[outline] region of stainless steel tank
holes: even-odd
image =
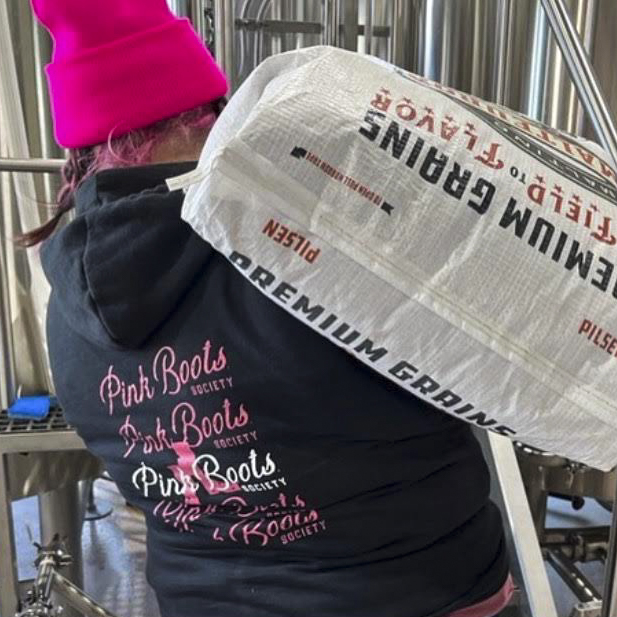
[[[236,0],[214,0],[218,57],[232,76],[234,88],[238,86],[254,66],[268,55],[296,47],[317,44],[333,44],[378,56],[411,71],[490,100],[503,100],[506,105],[558,128],[576,133],[585,131],[584,117],[573,86],[551,33],[539,0]],[[566,0],[582,39],[590,52],[613,104],[617,106],[617,80],[612,73],[612,59],[615,55],[614,26],[617,22],[617,7],[612,0]]]

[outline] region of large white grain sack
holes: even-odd
[[[389,379],[444,411],[474,424],[605,470],[617,463],[617,311],[616,232],[612,227],[617,197],[615,175],[602,152],[576,139],[550,130],[519,115],[360,55],[325,46],[287,53],[265,61],[234,96],[208,140],[196,172],[169,185],[189,185],[182,218],[226,257],[273,301]],[[387,409],[375,410],[387,421]]]

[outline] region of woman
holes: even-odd
[[[173,17],[164,0],[110,0],[94,3],[77,0],[33,0],[35,12],[55,37],[54,59],[48,71],[57,140],[70,151],[55,218],[23,238],[25,245],[44,243],[41,258],[52,288],[48,317],[49,350],[57,393],[68,418],[94,453],[101,457],[126,498],[145,512],[148,530],[148,579],[155,590],[163,617],[438,617],[487,617],[499,612],[511,594],[501,517],[488,498],[489,475],[479,447],[468,426],[431,408],[354,360],[266,299],[179,218],[183,194],[166,190],[164,180],[193,169],[207,134],[224,104],[226,80],[187,22]],[[76,219],[54,234],[61,215],[75,206]]]

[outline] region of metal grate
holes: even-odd
[[[65,431],[71,429],[65,418],[61,408],[59,407],[53,407],[50,411],[47,417],[41,420],[19,419],[9,417],[6,410],[0,410],[0,435],[18,433],[37,433],[53,431]]]

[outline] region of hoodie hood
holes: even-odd
[[[214,250],[192,230],[180,217],[184,194],[180,191],[168,191],[165,179],[191,171],[197,162],[188,162],[106,170],[87,179],[75,194],[76,218],[43,245],[41,256],[45,273],[52,287],[52,298],[73,328],[86,338],[104,346],[136,348],[143,344],[165,321],[191,286],[196,276]]]

